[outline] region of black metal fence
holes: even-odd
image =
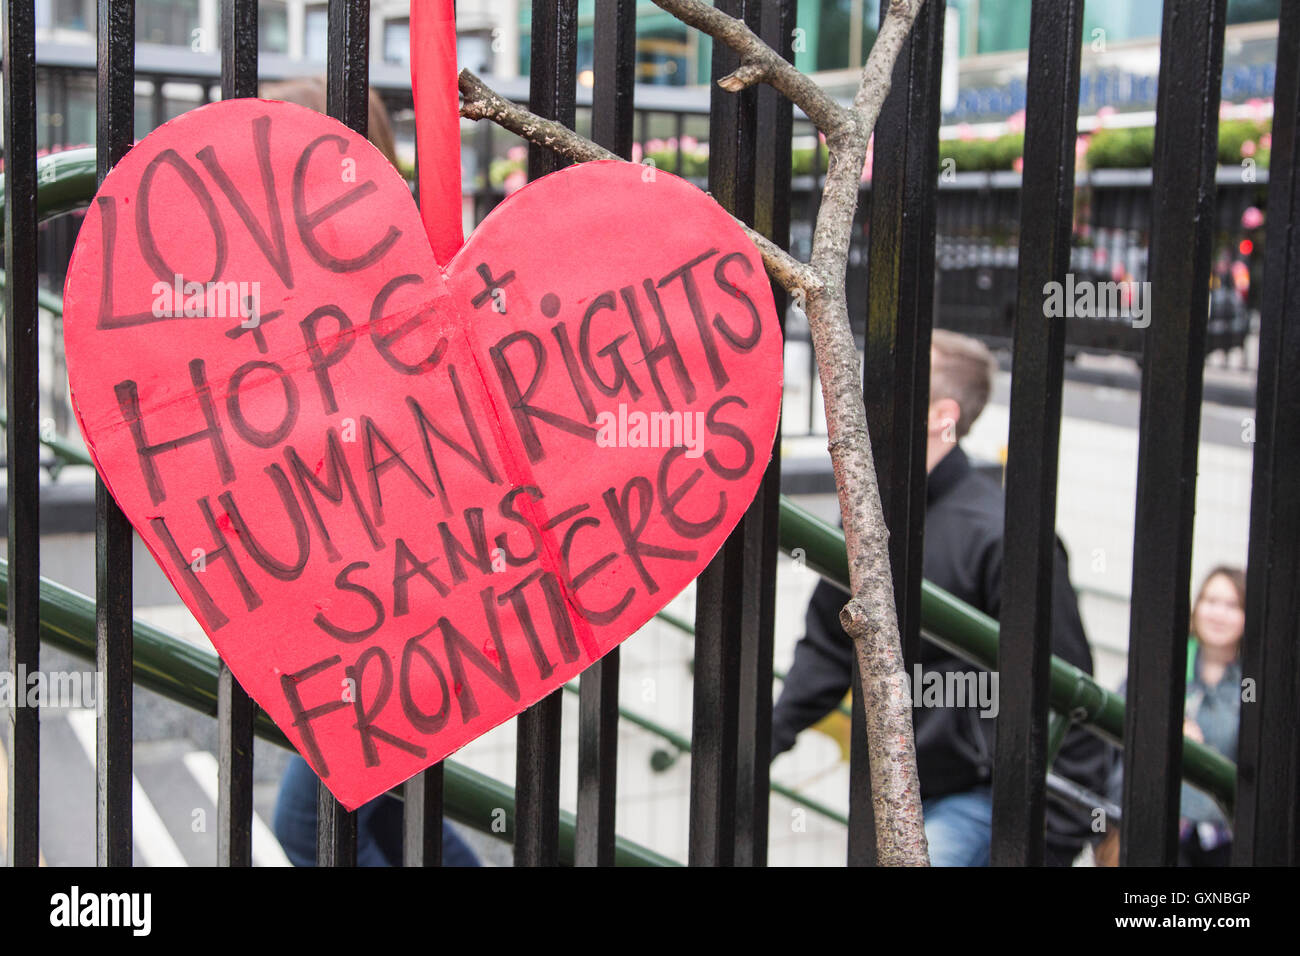
[[[1150,326],[1120,346],[1144,358],[1125,758],[1124,863],[1170,863],[1175,859],[1193,508],[1204,358],[1214,343],[1206,320],[1216,222],[1233,212],[1216,199],[1215,150],[1226,0],[1164,0],[1160,94],[1150,209],[1110,228],[1150,234],[1150,254],[1142,267],[1158,306]],[[997,306],[1013,361],[1004,588],[999,666],[1004,680],[994,781],[994,863],[1037,864],[1043,855],[1051,571],[1066,324],[1044,320],[1041,289],[1080,263],[1070,241],[1075,213],[1074,153],[1084,0],[1033,0],[1024,176],[1019,194],[997,194],[1019,254],[995,264],[1017,288]],[[1300,855],[1300,640],[1300,500],[1292,491],[1300,468],[1300,202],[1294,182],[1300,159],[1300,6],[1282,5],[1266,267],[1262,294],[1245,670],[1256,682],[1256,703],[1242,708],[1235,846],[1237,864],[1295,863]],[[905,657],[915,660],[920,640],[921,540],[925,500],[923,410],[928,403],[928,355],[936,292],[936,266],[964,253],[935,236],[939,211],[937,131],[945,1],[928,0],[902,54],[876,134],[864,277],[851,278],[865,314],[863,383],[886,517]],[[766,859],[780,448],[748,514],[698,581],[690,808],[690,863],[762,865]],[[38,669],[39,469],[38,264],[35,4],[3,3],[10,668]],[[97,845],[101,865],[131,862],[132,579],[130,526],[100,484],[96,501],[98,662],[108,692],[98,734]],[[793,108],[768,88],[730,95],[711,88],[707,187],[724,206],[782,245],[791,243]],[[616,650],[582,675],[576,857],[581,865],[609,864],[614,850],[618,657]],[[542,866],[557,860],[561,742],[559,691],[518,718],[516,863]],[[634,99],[634,0],[598,3],[589,133],[609,148],[630,157],[636,122],[653,122]],[[95,135],[100,180],[138,135],[133,4],[99,0]],[[219,855],[224,865],[247,865],[251,858],[253,704],[225,670],[219,699]],[[538,0],[533,5],[530,106],[574,126],[576,0]],[[328,112],[363,133],[366,126],[369,2],[329,0]],[[11,715],[9,854],[13,864],[35,865],[38,858],[39,723],[37,710],[18,708]],[[252,96],[258,87],[256,0],[224,0],[221,6],[221,95]],[[437,864],[440,854],[442,769],[436,765],[405,785],[407,864]],[[848,862],[867,865],[875,855],[860,700],[855,693]],[[794,0],[717,0],[790,57]],[[356,821],[322,789],[318,856],[325,865],[355,862]],[[534,147],[527,158],[531,178],[558,167],[560,159]],[[720,48],[712,58],[715,79],[738,65]],[[155,81],[154,122],[165,117],[163,84]],[[67,102],[69,77],[52,68],[53,86]],[[679,144],[689,119],[676,115]]]

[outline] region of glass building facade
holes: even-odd
[[[797,66],[808,73],[853,69],[863,62],[875,37],[880,17],[880,0],[799,0],[794,46]],[[710,60],[710,42],[674,19],[651,2],[638,2],[638,83],[690,86],[708,81]],[[948,0],[949,9],[956,11],[959,57],[1026,51],[1028,45],[1031,0]],[[1085,11],[1085,42],[1110,45],[1158,39],[1163,5],[1157,0],[1088,0]],[[1228,24],[1277,20],[1281,0],[1228,0]],[[579,0],[579,71],[590,70],[593,61],[595,0]],[[520,72],[528,73],[531,23],[531,2],[520,3]]]

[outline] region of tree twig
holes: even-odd
[[[813,80],[797,69],[750,30],[744,22],[721,11],[702,0],[652,0],[655,4],[681,21],[727,45],[740,56],[741,67],[719,82],[727,91],[736,92],[760,82],[768,83],[795,103],[817,127],[828,135],[851,122],[850,113]]]
[[[845,284],[850,241],[868,144],[891,83],[894,64],[924,0],[893,0],[865,65],[853,108],[854,126],[837,137],[828,133],[829,163],[814,234],[811,264],[824,282],[825,293],[809,299],[808,318],[826,409],[829,448],[843,522],[849,565],[852,598],[841,614],[841,623],[853,639],[860,672],[866,722],[878,862],[884,865],[928,865],[928,847],[924,831],[909,694],[903,664],[888,546],[889,532],[884,518],[862,393],[857,349],[849,321]]]
[[[496,93],[467,68],[460,72],[458,83],[462,98],[460,113],[464,118],[489,120],[533,143],[544,146],[575,162],[622,159],[618,155],[573,131],[559,122],[542,118]],[[737,219],[738,224],[758,249],[769,275],[790,293],[802,295],[805,299],[821,290],[822,284],[820,277],[812,268],[796,259],[760,233]]]

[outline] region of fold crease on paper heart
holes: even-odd
[[[466,350],[473,363],[480,387],[492,416],[491,432],[512,487],[519,488],[531,486],[539,487],[533,471],[520,457],[507,439],[506,421],[479,357],[481,353],[478,337],[470,334],[470,323],[462,322],[459,330],[466,343]],[[538,561],[543,570],[553,572],[563,595],[572,628],[593,663],[609,649],[601,649],[597,643],[592,629],[578,608],[562,570],[559,553],[548,511],[540,501],[527,496],[528,500],[520,505],[540,518],[534,524],[543,543],[545,558]]]

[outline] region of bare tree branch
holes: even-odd
[[[841,622],[854,641],[865,707],[878,861],[885,865],[928,865],[928,851],[923,825],[909,694],[903,664],[888,549],[889,532],[884,519],[861,388],[858,353],[849,320],[845,283],[850,242],[868,144],[891,83],[895,63],[924,0],[890,0],[887,15],[870,53],[851,109],[846,109],[752,33],[744,23],[699,0],[653,0],[659,7],[730,47],[741,57],[741,67],[719,82],[724,89],[736,91],[766,81],[800,107],[827,137],[829,160],[809,264],[799,263],[757,232],[744,227],[762,254],[769,273],[791,293],[803,290],[823,394],[828,428],[828,442],[844,526],[852,597],[841,613]],[[489,119],[529,140],[577,161],[618,158],[559,124],[543,120],[494,94],[467,70],[460,77],[463,116]]]
[[[462,69],[457,80],[462,97],[460,112],[463,117],[476,120],[487,119],[535,144],[549,148],[561,155],[576,162],[603,160],[621,160],[618,155],[575,132],[557,121],[542,118],[499,95],[468,69]]]
[[[489,120],[533,143],[546,147],[573,161],[622,160],[618,155],[580,135],[557,121],[544,119],[499,95],[468,69],[462,69],[458,82],[462,98],[460,113],[464,118]],[[821,291],[822,283],[819,275],[806,264],[800,262],[767,238],[738,219],[738,224],[758,249],[768,274],[790,293],[801,292],[805,298]]]
[[[889,532],[884,519],[861,387],[858,352],[849,321],[845,284],[849,248],[868,143],[890,86],[895,62],[924,0],[893,0],[868,58],[854,102],[854,126],[838,135],[828,132],[829,163],[814,235],[811,263],[824,282],[825,294],[809,297],[808,318],[826,408],[828,442],[843,521],[852,596],[840,619],[853,641],[859,665],[866,719],[878,861],[884,865],[928,865],[928,847],[924,832],[909,696],[903,664],[888,547]]]
[[[813,123],[827,135],[850,122],[849,112],[812,79],[801,72],[752,32],[744,22],[725,13],[703,0],[652,0],[655,4],[680,20],[730,47],[741,57],[741,67],[719,83],[727,91],[737,92],[758,82],[766,82],[786,96],[806,114]]]
[[[879,863],[889,865],[928,864],[916,764],[910,697],[906,690],[885,523],[860,383],[858,355],[849,320],[845,284],[849,248],[868,144],[890,86],[895,63],[924,0],[893,0],[862,72],[859,88],[845,123],[843,107],[825,108],[820,103],[827,94],[806,89],[812,82],[764,44],[743,23],[698,0],[653,0],[658,5],[738,52],[743,66],[721,82],[725,89],[741,89],[761,79],[787,95],[810,116],[826,136],[830,159],[814,235],[811,265],[823,283],[818,294],[809,294],[807,314],[823,392],[828,428],[828,441],[843,520],[853,597],[840,616],[843,626],[853,638],[862,677]]]

